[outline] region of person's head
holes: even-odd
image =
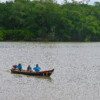
[[[38,64],[36,64],[36,67],[38,67]]]
[[[21,63],[18,64],[21,65]]]
[[[27,66],[30,68],[30,65]]]

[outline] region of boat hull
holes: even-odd
[[[46,71],[34,72],[29,72],[25,70],[20,71],[16,69],[13,69],[12,67],[11,71],[12,73],[19,74],[29,75],[34,76],[51,76],[51,75],[54,71],[54,69]]]

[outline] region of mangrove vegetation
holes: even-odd
[[[58,4],[56,1],[52,0],[36,0],[32,1],[28,0],[14,0],[16,1],[11,1],[3,3],[4,2],[0,3],[0,41],[100,41],[100,2],[95,2],[94,5],[90,5],[78,2],[73,1],[72,3],[66,1],[62,4]]]

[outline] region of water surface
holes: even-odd
[[[100,42],[90,43],[72,43],[68,42],[60,43],[53,43],[33,42],[0,42],[0,100],[100,100]],[[22,75],[15,74],[11,74],[9,71],[11,68],[13,64],[18,64],[20,61],[22,64],[24,69],[26,69],[29,63],[33,68],[37,63],[38,63],[42,70],[46,70],[54,68],[55,70],[51,77],[38,77]]]

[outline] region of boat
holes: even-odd
[[[11,71],[11,73],[20,74],[28,75],[35,76],[51,76],[51,75],[54,71],[54,69],[45,71],[35,72],[29,72],[25,70],[19,71],[18,69],[12,68]]]

